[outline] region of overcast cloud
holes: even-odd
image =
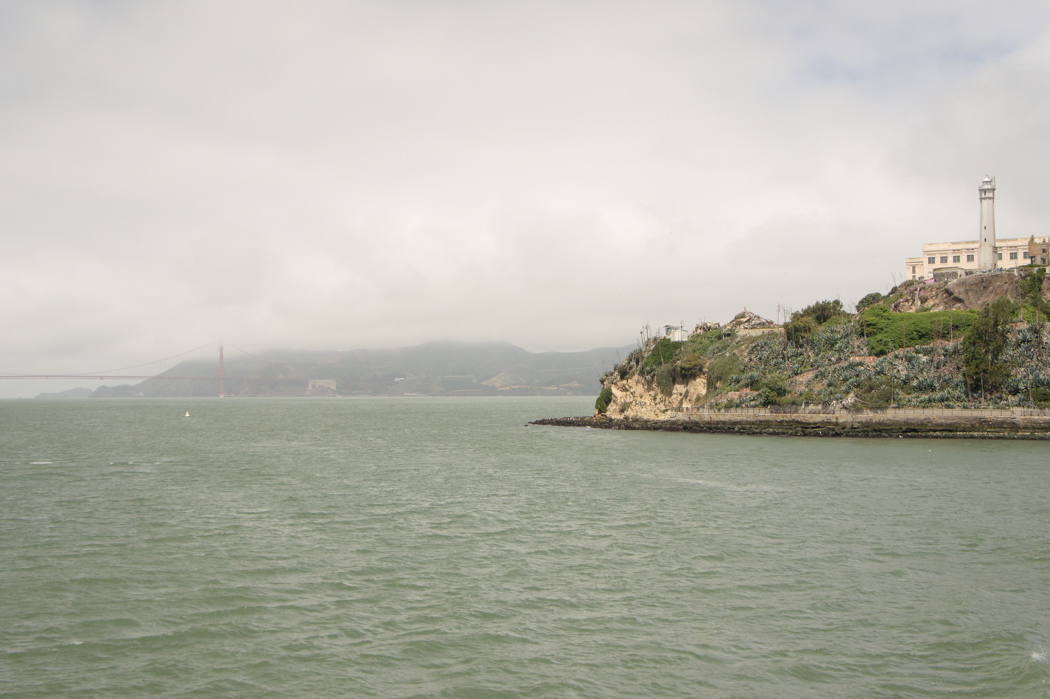
[[[975,238],[978,212],[977,185],[984,174],[996,175],[998,236],[1050,235],[1046,166],[1050,159],[1050,6],[1044,1],[987,3],[967,0],[867,3],[742,0],[695,2],[161,2],[0,2],[0,371],[62,373],[135,364],[222,339],[250,351],[400,346],[441,339],[510,341],[535,352],[630,344],[643,324],[727,320],[744,307],[774,318],[778,305],[797,309],[824,297],[850,302],[892,286],[924,242]],[[3,380],[0,396],[33,395],[41,387]]]

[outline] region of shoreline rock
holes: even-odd
[[[656,431],[765,436],[966,439],[1050,440],[1050,419],[985,418],[981,417],[914,420],[905,418],[872,420],[862,416],[848,421],[809,419],[803,420],[784,415],[769,419],[712,419],[701,421],[686,419],[649,420],[583,416],[579,417],[548,418],[531,421],[529,425],[574,427],[586,427],[600,429]]]

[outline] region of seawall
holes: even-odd
[[[1023,409],[998,410],[994,409],[904,408],[857,412],[814,408],[792,412],[762,408],[720,411],[701,410],[670,414],[665,418],[655,420],[600,417],[573,417],[541,419],[529,424],[609,429],[790,436],[811,436],[1009,439],[1050,440],[1050,411]]]

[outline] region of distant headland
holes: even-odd
[[[594,396],[598,379],[633,348],[600,348],[586,351],[534,353],[508,343],[490,342],[473,343],[435,342],[408,347],[327,352],[277,352],[226,359],[224,368],[217,361],[184,361],[160,374],[134,384],[103,385],[93,391],[83,388],[37,396],[43,399],[86,398],[213,397],[221,394],[228,398],[259,397],[430,396]]]

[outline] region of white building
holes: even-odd
[[[676,342],[683,342],[688,340],[691,333],[685,329],[684,325],[675,326],[669,325],[664,326],[662,336]]]
[[[922,257],[907,258],[905,264],[905,279],[952,278],[973,272],[1009,269],[1038,262],[1037,258],[1029,258],[1029,245],[1033,237],[996,239],[994,219],[995,178],[988,176],[979,185],[980,209],[979,237],[975,240],[924,244]]]

